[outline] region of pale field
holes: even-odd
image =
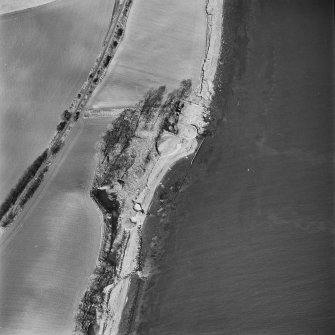
[[[73,314],[88,283],[88,277],[93,271],[98,254],[101,240],[102,219],[99,210],[88,195],[96,164],[96,144],[107,125],[108,119],[103,118],[94,120],[80,120],[71,133],[65,146],[60,153],[41,186],[18,220],[14,224],[15,229],[3,241],[0,251],[1,270],[0,275],[0,333],[4,335],[42,335],[71,334]]]
[[[131,105],[138,101],[148,89],[162,85],[166,85],[168,90],[178,87],[181,80],[191,78],[195,87],[199,84],[202,62],[205,55],[206,35],[205,0],[136,0],[133,4],[127,24],[124,42],[120,46],[107,74],[89,103],[92,108],[106,108]]]
[[[43,5],[52,2],[56,0],[0,0],[0,15],[2,14],[9,13],[15,11],[23,10],[25,9]]]
[[[112,13],[114,0],[58,0],[52,3],[21,12],[0,16],[0,173],[0,203],[4,198],[9,190],[16,182],[26,168],[47,146],[48,142],[53,135],[62,111],[68,107],[87,77],[89,71],[94,62],[99,51]]]

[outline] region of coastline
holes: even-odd
[[[210,117],[209,108],[214,91],[214,83],[216,71],[221,51],[221,39],[223,24],[223,8],[224,0],[207,0],[205,9],[207,16],[207,34],[206,53],[202,68],[201,80],[198,90],[194,90],[189,99],[189,103],[186,107],[186,113],[185,122],[189,125],[195,125],[200,135],[205,129],[207,124],[203,121],[205,117]],[[153,269],[151,264],[142,264],[141,253],[142,239],[140,239],[141,244],[137,249],[138,252],[136,256],[137,262],[137,266],[140,271],[132,271],[133,275],[131,280],[127,279],[128,294],[124,296],[122,303],[123,310],[119,328],[112,332],[106,334],[129,334],[130,331],[136,333],[136,311],[139,292],[143,284],[142,280],[151,277]],[[157,189],[169,171],[179,162],[184,158],[192,157],[190,165],[192,164],[205,139],[204,136],[201,141],[196,139],[188,149],[161,163],[157,165],[150,175],[147,188],[143,191],[140,198],[145,209],[149,210]],[[114,303],[119,306],[121,299],[115,299]],[[136,249],[136,245],[134,242],[133,245],[129,244],[129,248]],[[141,221],[141,225],[145,224],[145,215]]]
[[[205,6],[205,11],[207,15],[207,32],[206,55],[202,66],[200,86],[192,92],[188,98],[183,100],[185,105],[177,122],[178,134],[163,134],[162,148],[168,148],[172,146],[168,143],[172,136],[178,140],[175,150],[150,161],[140,182],[134,179],[128,182],[135,185],[137,190],[133,199],[133,203],[140,204],[141,211],[135,210],[129,204],[122,208],[118,218],[119,222],[118,231],[113,241],[108,240],[107,244],[112,243],[115,250],[119,250],[115,276],[113,283],[103,288],[104,296],[100,309],[96,314],[95,324],[88,324],[90,330],[97,334],[125,334],[124,329],[129,328],[129,319],[133,311],[136,298],[134,291],[138,285],[138,281],[150,275],[150,271],[143,271],[140,261],[142,237],[142,228],[157,188],[168,171],[180,160],[191,155],[196,155],[203,142],[199,144],[196,137],[204,131],[206,124],[204,118],[209,116],[208,110],[214,88],[213,84],[221,48],[223,0],[207,0]],[[77,326],[73,333],[78,334],[83,334]],[[129,220],[135,224],[129,226]]]
[[[315,198],[331,195],[331,187],[325,188],[330,173],[320,179],[321,170],[326,171],[330,161],[321,163],[317,167],[311,157],[311,146],[318,152],[314,157],[317,162],[321,150],[331,150],[331,132],[325,131],[324,123],[329,114],[331,81],[327,70],[331,61],[329,49],[320,42],[321,30],[324,37],[329,25],[322,25],[323,15],[317,14],[317,2],[286,7],[276,3],[269,3],[264,8],[255,3],[230,1],[225,3],[223,47],[211,108],[213,120],[209,127],[213,134],[207,138],[198,159],[188,175],[189,182],[184,183],[186,190],[178,195],[169,186],[169,179],[175,177],[177,166],[165,179],[155,198],[151,211],[155,217],[149,218],[145,224],[142,262],[154,263],[153,277],[140,281],[134,318],[137,323],[137,334],[222,334],[223,328],[227,333],[275,331],[280,328],[285,332],[308,333],[312,325],[321,332],[332,333],[332,300],[323,294],[331,287],[329,242],[328,205],[315,205]],[[315,97],[311,92],[316,88],[304,86],[304,75],[312,66],[316,86],[325,81],[327,88],[317,99],[325,112],[322,117],[312,107]],[[317,212],[323,219],[311,225],[303,225],[301,220],[311,220]],[[286,96],[286,87],[299,87],[297,96]],[[293,202],[305,207],[305,211],[295,212]],[[307,325],[301,315],[313,315],[313,320]],[[264,64],[271,64],[270,74],[262,72]],[[276,138],[279,129],[289,136],[285,138]],[[316,56],[322,56],[323,65],[315,65]],[[313,36],[308,43],[301,33],[302,25],[306,36]],[[169,202],[165,194],[176,199],[168,210]],[[300,60],[301,48],[310,56]],[[305,139],[301,141],[300,129],[305,129]],[[305,185],[309,177],[311,181],[308,194]],[[270,325],[266,323],[273,315],[277,316]],[[293,143],[303,151],[291,150]],[[313,25],[305,19],[314,16]],[[297,46],[295,42],[297,35],[302,37]],[[301,266],[296,267],[296,259],[301,259]],[[269,46],[274,48],[274,53],[267,53]],[[313,301],[313,308],[309,307],[308,301]],[[294,71],[287,73],[294,63]],[[308,302],[303,309],[301,301]],[[294,61],[290,62],[290,55],[294,55]],[[179,175],[185,174],[179,167]],[[314,281],[306,283],[307,277]],[[266,105],[269,100],[275,105]],[[275,156],[273,148],[279,150]],[[324,128],[324,135],[318,132]],[[295,287],[305,287],[297,291]],[[256,136],[262,133],[261,140]],[[306,147],[306,141],[312,145]]]
[[[223,12],[223,8],[224,0],[206,0],[206,6],[205,8],[207,16],[207,38],[206,53],[204,61],[202,68],[202,79],[199,94],[202,100],[204,100],[206,106],[208,109],[213,93],[214,95],[214,80],[219,59],[222,46],[221,44]]]

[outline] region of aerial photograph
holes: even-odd
[[[335,182],[334,178],[335,112],[334,66],[335,54],[335,6],[333,0],[0,0],[0,335],[335,335]]]

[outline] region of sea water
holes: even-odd
[[[170,215],[168,226],[172,227],[159,268],[160,272],[146,294],[150,296],[143,313],[139,334],[209,335],[315,335],[330,335],[335,333],[334,318],[334,248],[333,121],[333,6],[331,1],[307,0],[227,1],[225,5],[223,48],[216,83],[216,93],[212,106],[212,136],[207,138],[192,166],[187,189],[179,194],[175,210]]]

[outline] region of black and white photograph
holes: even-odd
[[[333,0],[0,0],[0,335],[335,335],[335,121],[334,57],[335,53],[335,8]]]

